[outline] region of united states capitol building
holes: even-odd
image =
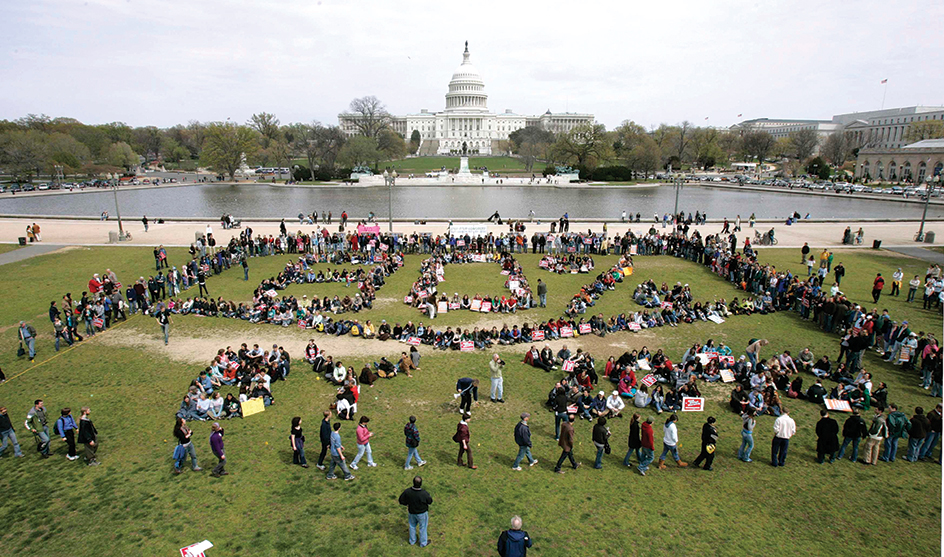
[[[553,113],[549,110],[540,116],[520,115],[508,110],[498,114],[489,111],[483,78],[471,62],[467,41],[462,63],[452,75],[445,98],[445,110],[433,113],[425,109],[416,114],[401,116],[391,116],[391,128],[409,141],[415,129],[420,133],[421,143],[416,154],[423,155],[475,154],[482,155],[500,153],[499,142],[508,139],[509,134],[524,127],[537,126],[554,133],[566,132],[580,124],[594,124],[594,115],[583,113]],[[339,126],[347,136],[357,135],[359,131],[354,122],[356,115],[342,112],[339,116]]]

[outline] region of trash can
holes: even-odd
[[[933,244],[935,240],[935,232],[931,231],[929,231],[925,233],[925,237],[924,241],[929,244]]]
[[[880,249],[882,241],[875,239],[877,240],[873,240],[873,243],[872,248],[875,249]]]
[[[109,239],[109,243],[112,244],[118,243],[119,240],[118,233],[114,231],[109,231],[108,234]]]
[[[27,244],[27,238],[25,237],[18,237],[18,242],[20,246],[26,246]]]

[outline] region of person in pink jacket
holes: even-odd
[[[357,464],[366,453],[367,462],[368,467],[375,467],[378,465],[373,461],[371,447],[369,442],[374,433],[369,430],[368,424],[370,420],[367,416],[362,416],[356,429],[357,454],[351,464],[351,469],[358,470]]]

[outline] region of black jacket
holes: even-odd
[[[852,415],[844,422],[842,433],[844,437],[851,438],[862,438],[866,436],[868,431],[867,425],[862,417],[857,415]]]
[[[517,424],[514,431],[515,442],[520,446],[531,447],[532,445],[530,427],[523,421]]]
[[[77,441],[80,443],[86,444],[90,442],[97,442],[97,430],[90,419],[79,419],[79,432]]]
[[[839,447],[838,435],[839,429],[838,423],[832,418],[827,417],[820,420],[816,425],[817,443],[817,452],[825,454],[830,454],[838,451]]]
[[[332,429],[329,421],[323,419],[321,422],[320,431],[320,440],[323,445],[330,445],[330,440]]]
[[[429,493],[422,488],[418,489],[412,487],[403,491],[399,498],[399,504],[408,507],[409,514],[421,514],[427,512],[430,504],[432,504],[433,500]]]

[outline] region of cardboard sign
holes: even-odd
[[[569,326],[565,326],[560,328],[560,335],[562,338],[566,338],[573,337],[573,328]]]
[[[412,304],[413,301],[413,297],[409,295],[408,295],[404,297],[404,303],[407,304]]]
[[[484,313],[487,313],[491,311],[492,307],[492,306],[491,302],[487,301],[482,301],[480,311]]]
[[[387,244],[380,244],[379,248],[380,250],[380,251],[384,252],[388,251],[389,247]]]
[[[638,369],[645,371],[651,371],[651,367],[647,359],[639,359],[636,364]]]
[[[708,320],[718,324],[724,323],[725,320],[718,315],[714,314],[709,316],[708,315]]]
[[[637,255],[637,245],[634,244],[630,246],[629,254],[633,256]]]
[[[418,292],[417,293],[417,297],[421,298],[425,298],[428,297],[428,294],[426,290],[425,289]]]
[[[472,301],[471,299],[470,310],[473,311],[480,311],[482,303],[482,299],[473,299]]]
[[[578,326],[578,330],[580,334],[587,334],[591,333],[591,325],[587,323],[583,323],[585,324],[579,324]]]
[[[628,324],[628,330],[633,331],[637,331],[641,330],[641,326],[639,323],[633,322]]]
[[[682,412],[699,412],[704,411],[705,398],[699,397],[683,397],[682,402]]]
[[[735,360],[733,356],[729,355],[725,356],[719,356],[718,361],[723,365],[728,365],[732,366],[735,364]]]
[[[695,355],[696,359],[704,366],[706,366],[709,362],[711,358],[709,354],[704,353],[700,353]]]
[[[94,318],[92,322],[93,326],[97,328],[104,328],[104,320],[101,318]]]
[[[502,270],[500,273],[502,275],[506,275],[504,276],[510,275],[510,271],[506,270]]]
[[[251,415],[263,412],[265,408],[262,396],[257,398],[250,399],[245,402],[241,403],[242,413],[243,417],[247,417]]]
[[[357,234],[375,234],[380,235],[380,227],[379,223],[374,225],[357,225]]]
[[[899,360],[900,363],[904,362],[908,362],[911,358],[912,354],[912,347],[907,345],[902,345],[900,349]]]
[[[625,267],[623,268],[622,269],[622,274],[627,277],[633,275],[634,269],[633,267]]]
[[[646,376],[642,378],[641,383],[647,387],[647,388],[652,386],[653,385],[657,382],[657,380],[655,376],[651,374],[647,374]]]
[[[180,551],[181,557],[205,557],[205,551],[208,549],[213,547],[213,544],[207,540],[202,541],[179,549]]]
[[[579,411],[577,405],[569,405],[567,408],[567,413],[570,414],[575,414]]]
[[[575,365],[573,361],[567,360],[562,363],[562,370],[566,372],[570,372],[574,370]]]
[[[849,402],[845,400],[831,399],[824,399],[824,403],[827,409],[830,410],[846,412],[852,412],[851,406]]]
[[[456,242],[456,246],[459,247],[464,247],[465,245],[465,241],[463,240],[457,240]]]
[[[449,309],[449,303],[445,301],[440,301],[437,305],[437,311],[440,313],[447,313]]]
[[[412,336],[407,339],[406,344],[410,345],[411,346],[418,346],[422,343],[420,338],[415,336]]]
[[[722,382],[727,383],[732,383],[735,379],[733,372],[729,370],[722,370],[720,374]]]
[[[532,340],[535,341],[540,341],[545,340],[545,335],[544,331],[538,330],[536,330],[532,332]]]
[[[584,238],[583,243],[587,245],[589,245],[593,243],[593,240],[590,238]]]
[[[576,251],[576,247],[572,246],[568,247],[567,247],[566,251],[569,253],[575,253]]]
[[[517,280],[509,280],[508,283],[508,288],[513,291],[515,291],[519,288],[520,284],[521,283]]]
[[[673,307],[673,303],[671,302],[662,302],[661,304],[661,308],[664,309],[672,309]]]
[[[298,327],[301,329],[306,329],[306,324],[304,319],[300,319],[298,322]]]
[[[274,289],[270,289],[265,292],[265,295],[268,297],[273,298],[277,297],[277,293]]]
[[[449,310],[456,310],[460,309],[460,304],[457,302],[450,302],[448,305]]]
[[[472,341],[461,341],[460,344],[460,351],[463,352],[470,352],[474,351],[474,342]]]
[[[547,269],[548,267],[548,262],[544,260],[543,260],[539,262],[539,267],[542,268]]]

